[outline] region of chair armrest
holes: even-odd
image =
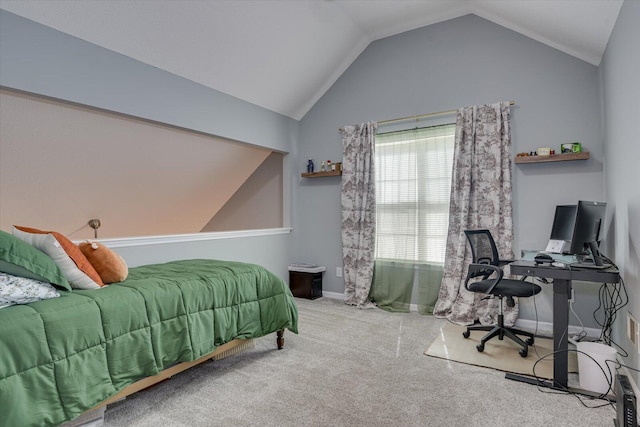
[[[473,263],[469,265],[468,270],[467,277],[465,281],[465,288],[469,289],[468,288],[468,284],[470,280],[477,277],[482,276],[482,280],[492,280],[491,286],[487,289],[486,294],[490,294],[496,285],[502,280],[503,276],[503,271],[500,267],[489,264],[481,264]],[[491,278],[489,277],[496,273],[496,278]]]

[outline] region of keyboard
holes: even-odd
[[[603,265],[597,265],[593,263],[585,263],[575,262],[577,263],[572,263],[567,265],[571,268],[575,268],[594,269],[601,270],[611,268],[612,266],[613,265],[607,263],[603,263]]]

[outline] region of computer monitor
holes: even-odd
[[[550,239],[570,242],[573,238],[575,219],[576,217],[577,205],[558,205],[556,208]]]
[[[579,255],[592,254],[595,265],[602,265],[602,261],[598,249],[598,243],[600,231],[603,226],[606,210],[606,203],[602,202],[584,201],[578,201],[573,234],[571,241],[570,254]]]

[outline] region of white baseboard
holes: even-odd
[[[553,332],[553,324],[550,322],[544,322],[525,319],[517,319],[515,327],[530,330],[537,330],[539,334],[544,335],[552,336]],[[323,297],[340,300],[344,300],[344,294],[342,293],[323,291]],[[585,331],[590,338],[599,338],[602,330],[594,328],[584,328]],[[569,331],[570,337],[582,332],[583,328],[579,326],[575,326],[569,325]],[[417,312],[418,308],[417,304],[410,304],[410,311]]]
[[[549,322],[544,322],[525,319],[517,319],[514,327],[530,330],[536,330],[538,334],[552,336],[553,334],[553,323]],[[593,338],[599,338],[601,334],[601,330],[596,328],[583,328],[588,337]],[[583,329],[581,326],[569,325],[569,337],[581,333]]]
[[[325,297],[331,299],[344,300],[345,298],[343,293],[339,293],[333,292],[323,291],[322,293],[324,298]]]
[[[344,300],[345,298],[343,293],[339,293],[323,291],[323,297],[329,298],[331,299]],[[418,308],[417,304],[410,304],[410,311],[418,312]]]

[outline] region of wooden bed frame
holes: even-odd
[[[86,412],[91,412],[99,409],[107,405],[123,399],[132,394],[154,385],[190,368],[212,359],[219,359],[223,353],[239,352],[248,346],[254,339],[235,339],[220,346],[210,353],[196,360],[189,362],[181,362],[166,369],[156,375],[144,378],[128,386],[119,392]],[[276,339],[278,351],[284,347],[284,330],[278,330]]]

